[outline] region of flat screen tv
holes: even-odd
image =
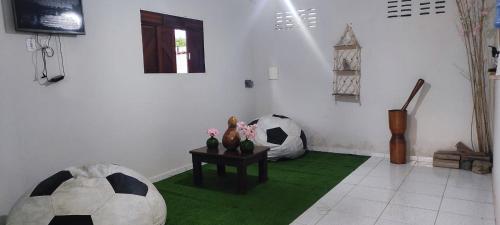
[[[66,34],[85,34],[84,20],[82,2],[81,0],[12,0],[13,3],[16,31],[39,33]]]

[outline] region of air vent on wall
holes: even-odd
[[[408,17],[412,16],[412,0],[389,0],[387,8],[388,18],[404,17]]]
[[[400,11],[400,17],[408,17],[412,16],[412,0],[401,0]]]
[[[446,1],[444,0],[439,0],[435,1],[435,13],[437,14],[441,14],[445,13]]]
[[[399,15],[398,9],[399,7],[398,0],[392,0],[388,1],[388,8],[387,6],[388,12],[388,18],[392,18],[400,16]]]
[[[308,9],[300,9],[295,12],[285,11],[287,12],[277,12],[275,15],[275,30],[288,30],[296,28],[301,22],[307,28],[311,29],[317,27],[317,18],[318,14],[317,9],[313,8]],[[300,20],[297,19],[300,18]]]
[[[446,0],[387,0],[387,17],[390,18],[405,17],[409,17],[414,14],[411,12],[415,12],[414,16],[415,15],[420,15],[422,16],[434,14],[441,14],[445,13],[446,4]],[[417,2],[414,5],[413,2]]]
[[[430,2],[420,2],[419,6],[420,8],[419,7],[420,13],[420,15],[429,15],[430,13],[431,8],[430,7]]]

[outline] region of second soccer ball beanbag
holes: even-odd
[[[271,160],[286,159],[294,159],[304,154],[307,146],[306,136],[297,123],[285,116],[275,115],[270,116],[265,116],[250,123],[251,124],[257,124],[256,135],[255,141],[257,145],[266,146],[272,148],[268,154],[268,158]]]

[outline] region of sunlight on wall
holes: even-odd
[[[328,61],[324,58],[319,46],[312,36],[308,27],[303,21],[299,14],[298,15],[298,11],[291,1],[292,0],[283,0],[283,1],[290,12],[297,22],[298,27],[303,35],[306,41],[311,48],[318,59],[321,63],[324,68],[328,68],[330,67]]]

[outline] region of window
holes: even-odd
[[[143,48],[144,70],[145,73],[205,73],[204,40],[203,25],[203,21],[167,15],[151,12],[141,10],[141,20]]]

